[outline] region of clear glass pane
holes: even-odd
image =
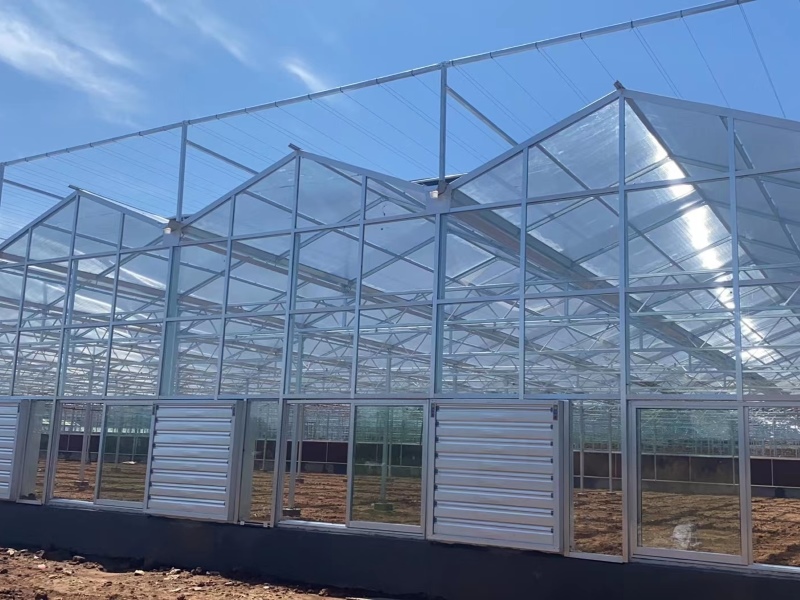
[[[93,503],[95,495],[99,442],[102,425],[103,404],[86,403],[60,403],[59,408],[59,416],[57,441],[58,445],[52,492],[53,499],[75,500]]]
[[[26,432],[24,455],[22,459],[22,468],[19,478],[20,483],[19,494],[19,500],[36,500],[43,501],[49,442],[52,432],[52,413],[53,403],[49,401],[32,401]]]
[[[24,262],[27,254],[29,234],[27,232],[10,242],[4,241],[0,250],[0,264],[4,265],[9,264],[18,264]]]
[[[618,195],[606,195],[531,204],[527,206],[526,267],[526,293],[550,293],[564,290],[613,287],[618,285],[620,275],[619,256],[619,232]]]
[[[172,393],[183,395],[213,396],[216,392],[217,383],[221,320],[193,320],[167,323],[167,337],[170,344],[174,342],[176,351]]]
[[[14,395],[32,397],[55,396],[59,370],[61,339],[61,329],[50,329],[27,332],[21,332],[19,336],[19,348],[16,359],[14,391]]]
[[[506,209],[470,211],[445,215],[445,296],[460,298],[491,295],[509,295],[518,293],[519,287],[520,252],[520,207]]]
[[[305,158],[301,158],[298,206],[298,226],[317,224],[333,224],[357,221],[361,210],[362,184],[363,176],[342,169],[313,161]]]
[[[124,215],[123,228],[122,247],[132,249],[155,245],[162,243],[164,235],[164,229],[167,223],[153,223],[143,218],[139,218],[129,215]]]
[[[298,234],[298,247],[296,304],[296,308],[319,308],[349,306],[355,304],[356,284],[359,267],[359,233],[356,227],[334,229]]]
[[[18,324],[20,307],[22,295],[22,287],[24,275],[24,269],[21,267],[9,267],[0,269],[0,331],[15,329]]]
[[[800,131],[790,129],[786,127],[775,127],[740,119],[735,119],[737,170],[748,169],[752,168],[761,170],[800,166]]]
[[[104,433],[103,451],[98,498],[104,500],[143,504],[145,499],[145,489],[150,446],[151,426],[153,411],[152,405],[122,405],[108,404],[106,411],[106,419]]]
[[[701,184],[677,184],[670,187],[627,193],[628,217],[628,275],[630,285],[700,284],[730,279],[732,255],[732,239],[730,229],[730,203],[728,183],[724,181]]]
[[[346,522],[349,435],[351,406],[347,404],[292,404],[288,405],[284,430],[287,447],[287,460],[284,466],[282,520],[304,521],[342,524]]]
[[[14,371],[16,347],[16,334],[8,332],[0,332],[0,395],[11,395],[12,391],[12,379]]]
[[[264,233],[289,229],[292,227],[292,214],[295,201],[295,183],[296,161],[294,160],[236,195],[235,200],[233,235],[244,235]]]
[[[72,261],[72,284],[70,288],[70,299],[69,324],[107,324],[112,318],[114,286],[116,274],[116,255],[105,256]]]
[[[431,308],[427,306],[363,311],[360,316],[360,330],[357,371],[357,393],[362,394],[427,393],[429,389],[431,366]]]
[[[289,262],[291,246],[291,235],[279,236],[233,241],[227,304],[227,313],[284,311],[287,299]]]
[[[27,266],[24,301],[22,312],[22,327],[53,327],[60,326],[62,322],[65,304],[69,263],[65,262],[58,263],[45,263]]]
[[[158,383],[162,342],[162,323],[145,323],[135,325],[115,326],[113,331],[109,369],[107,395],[111,397],[142,397],[155,396],[158,391]]]
[[[34,260],[46,260],[69,256],[71,252],[76,206],[76,202],[72,201],[47,218],[32,229],[32,238],[29,251],[29,259]]]
[[[243,317],[227,320],[225,332],[220,393],[240,396],[263,395],[276,395],[280,393],[283,371],[284,325],[285,319],[284,314],[263,316]]]
[[[292,338],[292,351],[287,394],[312,394],[316,395],[332,393],[340,394],[349,392],[351,388],[351,377],[353,357],[354,313],[349,311],[332,312],[299,314],[293,317]]]
[[[200,241],[229,236],[231,227],[231,213],[233,201],[227,200],[221,204],[195,220],[191,220],[182,231],[182,238],[194,241]]]
[[[120,260],[115,315],[115,320],[132,321],[153,320],[163,318],[165,311],[165,296],[167,283],[169,260],[168,252],[164,251],[155,252],[122,254]]]
[[[639,409],[637,413],[639,496],[639,517],[638,542],[642,547],[735,555],[741,555],[739,479],[738,474],[738,410],[696,409],[669,409]]]
[[[546,298],[526,301],[525,326],[525,394],[558,393],[571,394],[594,393],[615,393],[619,391],[620,368],[619,300],[617,295]]]
[[[96,327],[94,328],[79,328],[66,330],[64,354],[65,358],[62,368],[62,384],[61,391],[62,395],[75,397],[100,396],[104,395],[107,364],[109,327]]]
[[[800,410],[796,407],[749,408],[749,434],[751,481],[751,511],[754,563],[800,567],[800,525],[796,516],[800,511],[800,481],[797,476],[800,459]]]
[[[224,298],[224,285],[227,256],[227,248],[225,243],[211,243],[207,244],[183,246],[174,256],[179,258],[177,285],[177,308],[179,316],[204,316],[221,314]]]
[[[528,198],[543,197],[578,192],[586,189],[582,182],[563,166],[559,158],[553,155],[540,146],[533,146],[529,148],[528,161],[528,187],[527,194]]]
[[[367,178],[367,198],[365,218],[370,219],[379,218],[394,215],[399,215],[424,211],[427,206],[427,195],[425,190],[422,186],[411,184],[404,184],[383,182]]]
[[[117,209],[84,197],[80,197],[79,202],[74,250],[74,254],[89,254],[115,252],[119,244],[122,224],[122,213]]]
[[[488,204],[512,200],[518,200],[525,197],[523,177],[523,154],[520,152],[472,180],[461,186],[456,185],[453,189],[452,200],[454,206],[468,206],[476,204]]]
[[[444,305],[441,309],[442,334],[441,393],[494,393],[517,394],[519,390],[519,377],[520,319],[518,301]]]
[[[248,413],[245,431],[242,482],[239,511],[239,520],[253,522],[268,522],[271,517],[273,502],[273,483],[276,453],[278,424],[278,401],[250,401],[248,405]]]
[[[630,362],[630,391],[636,394],[669,393],[705,393],[734,394],[736,390],[736,361],[733,311],[734,305],[732,288],[719,288],[693,290],[673,290],[628,295]]]
[[[572,462],[572,530],[571,551],[621,556],[622,552],[622,491],[621,424],[619,401],[591,400],[579,400],[570,403]]]
[[[426,410],[421,406],[359,406],[355,408],[354,457],[352,483],[351,520],[356,521],[421,526],[423,424]]]

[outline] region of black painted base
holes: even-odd
[[[139,514],[44,507],[0,502],[0,546],[56,549],[86,556],[141,561],[147,566],[197,567],[224,572],[258,575],[274,580],[365,590],[385,595],[466,600],[558,599],[703,600],[718,599],[732,600],[800,598],[800,580],[770,575],[633,563],[624,565],[512,550],[439,544],[418,540],[283,529],[273,529],[152,517]]]

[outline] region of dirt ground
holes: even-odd
[[[645,493],[642,534],[645,543],[650,546],[664,548],[676,547],[672,535],[676,524],[693,523],[696,527],[697,551],[739,553],[739,509],[738,498],[729,496],[687,495],[659,493]],[[763,564],[800,566],[800,500],[787,498],[752,498],[753,548],[755,562]],[[620,555],[622,546],[622,497],[620,492],[596,491],[576,491],[574,495],[574,538],[573,547],[575,551]]]
[[[58,556],[45,553],[0,548],[0,599],[7,600],[232,600],[310,600],[322,597],[355,598],[342,590],[286,586],[264,581],[230,579],[215,573],[209,573],[198,568],[191,572],[175,569],[159,571],[139,571],[123,569],[124,565],[106,563],[105,566],[76,557]]]

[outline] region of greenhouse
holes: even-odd
[[[90,518],[142,518],[270,535],[348,534],[347,539],[403,540],[530,551],[611,562],[739,567],[740,571],[797,573],[800,553],[800,122],[615,87],[611,93],[519,143],[446,84],[449,64],[413,72],[441,77],[442,112],[439,165],[424,178],[399,177],[291,145],[283,157],[256,170],[186,137],[194,122],[136,134],[135,142],[165,132],[181,136],[177,205],[158,215],[131,189],[94,189],[75,178],[67,195],[40,189],[53,203],[26,226],[9,233],[0,247],[0,498],[0,516],[15,510],[32,524],[50,509]],[[446,176],[447,106],[455,100],[511,147],[464,173]],[[193,151],[238,169],[239,180],[201,206],[187,184]],[[0,165],[0,191],[36,189],[14,178],[14,161]],[[197,121],[201,124],[251,116],[256,109]],[[65,153],[97,150],[92,144]]]

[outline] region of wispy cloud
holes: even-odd
[[[119,76],[105,68],[109,61],[99,59],[96,51],[90,51],[61,37],[53,30],[34,23],[27,17],[3,5],[0,9],[0,60],[22,72],[46,81],[69,86],[86,94],[95,100],[101,101],[100,105],[106,108],[105,118],[112,114],[108,109],[130,111],[135,106],[139,93],[137,89]]]
[[[314,92],[331,88],[332,87],[322,76],[317,73],[299,58],[291,58],[282,62],[281,65],[284,69],[302,82],[310,92]]]
[[[155,15],[175,26],[193,29],[221,47],[229,54],[244,65],[254,67],[256,63],[252,58],[246,35],[235,26],[216,14],[205,4],[204,0],[141,0]]]

